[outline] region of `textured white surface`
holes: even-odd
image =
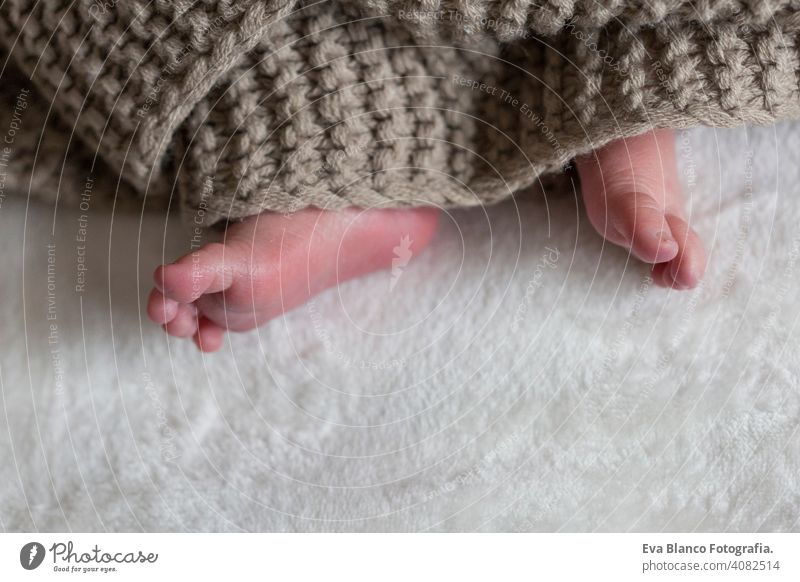
[[[704,286],[694,293],[669,292],[648,286],[645,268],[593,234],[572,193],[450,215],[432,249],[414,257],[391,292],[389,272],[344,285],[255,333],[233,337],[219,354],[203,357],[189,342],[170,340],[145,320],[141,308],[153,266],[185,247],[186,233],[171,229],[162,252],[163,218],[123,216],[90,215],[88,226],[86,289],[76,294],[78,215],[13,200],[3,200],[0,223],[3,242],[0,461],[0,528],[7,530],[580,530],[800,530],[800,415],[798,330],[800,125],[773,128],[688,132],[681,156],[685,181],[692,181],[693,222],[711,248],[711,266]],[[48,320],[48,243],[55,243],[54,320]]]

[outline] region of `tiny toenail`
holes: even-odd
[[[660,230],[653,233],[653,237],[658,240],[660,244],[672,245],[677,246],[677,242],[669,232],[664,230]]]

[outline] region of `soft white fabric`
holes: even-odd
[[[4,199],[0,213],[3,271],[0,450],[0,528],[7,530],[246,530],[287,531],[374,530],[702,530],[800,530],[800,417],[798,332],[800,125],[760,129],[698,130],[679,137],[684,178],[692,195],[692,221],[711,248],[710,270],[701,290],[673,293],[647,285],[647,269],[604,243],[591,229],[572,192],[449,215],[434,246],[394,270],[349,283],[255,332],[232,337],[221,353],[203,357],[188,341],[170,340],[147,320],[142,309],[152,270],[163,254],[172,259],[188,242],[185,231],[171,229],[165,238],[163,217],[89,215],[85,292],[77,293],[79,214]],[[48,247],[55,243],[55,319],[48,320]],[[53,348],[58,348],[64,375],[55,381]],[[54,323],[57,342],[47,343]]]

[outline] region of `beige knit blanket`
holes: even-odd
[[[784,0],[405,0],[313,1],[268,0],[5,0],[0,6],[2,133],[0,199],[11,192],[44,193],[79,205],[106,191],[126,199],[172,201],[176,195],[189,220],[205,226],[265,211],[294,211],[310,205],[326,208],[425,205],[460,206],[493,203],[531,185],[544,173],[560,171],[575,155],[654,127],[764,123],[798,115],[800,2]]]

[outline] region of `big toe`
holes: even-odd
[[[230,270],[227,266],[237,261],[230,250],[226,258],[227,247],[218,243],[211,243],[182,257],[174,263],[162,265],[155,270],[153,278],[156,287],[165,297],[184,304],[192,303],[204,294],[222,291],[230,284]]]
[[[192,305],[179,304],[177,312],[174,318],[169,321],[163,326],[169,335],[177,337],[192,337],[197,331],[197,309]]]
[[[679,252],[679,243],[674,237],[664,211],[654,198],[647,194],[633,193],[628,195],[620,195],[610,201],[606,216],[609,224],[604,226],[607,233],[609,228],[614,230],[607,238],[629,248],[634,256],[645,262],[657,264],[675,259]]]

